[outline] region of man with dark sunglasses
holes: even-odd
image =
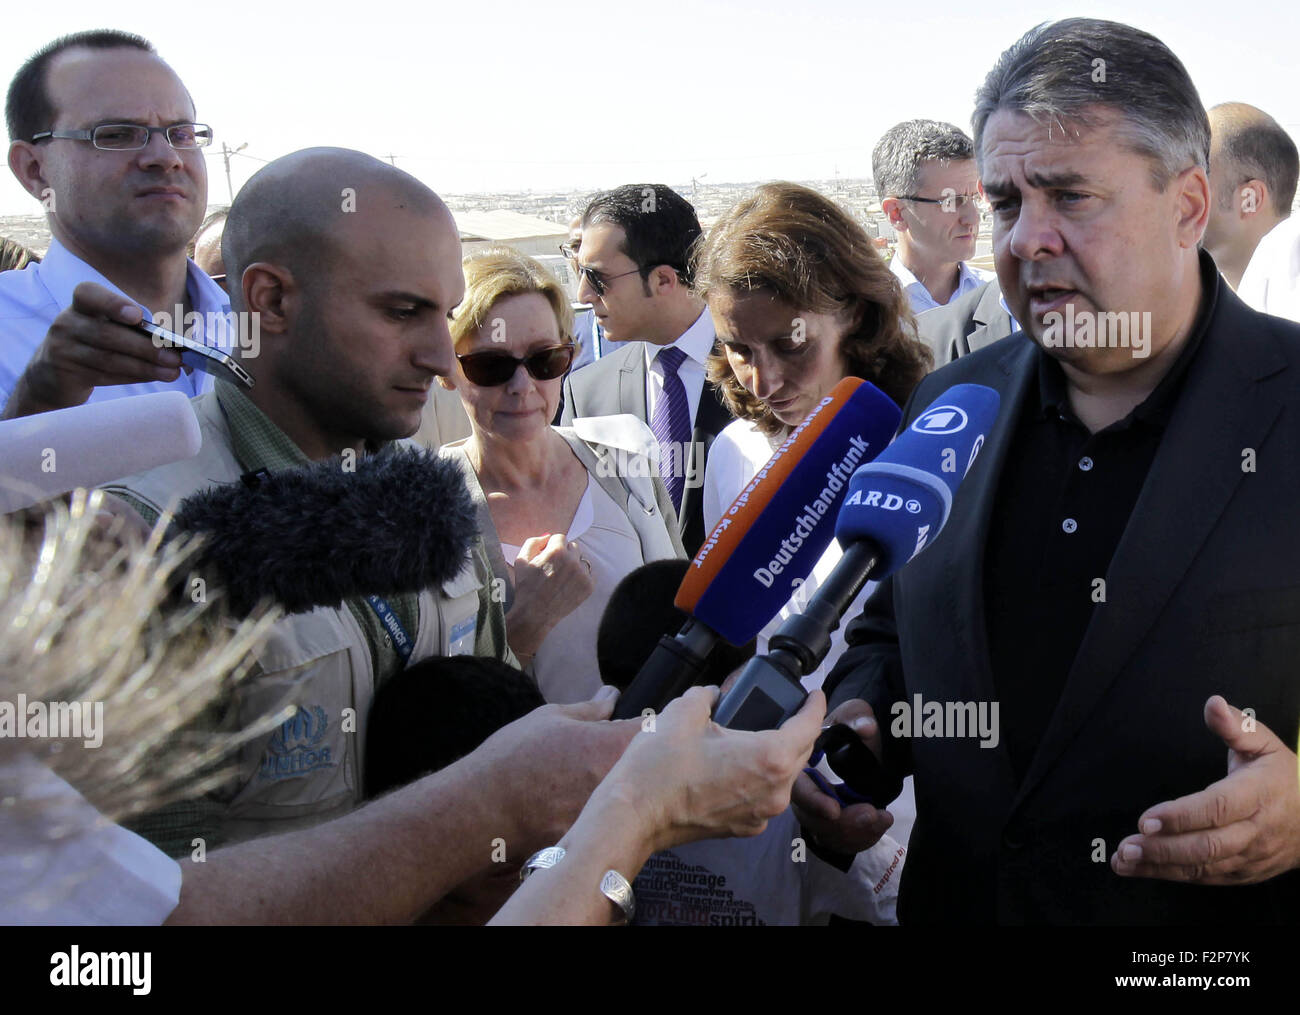
[[[208,373],[182,373],[179,355],[129,327],[147,316],[175,332],[197,319],[190,336],[210,345],[224,341],[229,302],[221,288],[186,258],[186,249],[205,214],[208,187],[202,149],[211,142],[212,129],[195,121],[194,103],[181,81],[144,38],[116,31],[91,31],[63,37],[42,48],[16,73],[7,95],[6,116],[10,139],[9,166],[21,185],[43,205],[53,239],[41,265],[0,279],[0,401],[6,419],[85,403],[168,389],[194,396],[212,387]]]
[[[607,354],[588,368],[571,374],[565,383],[562,422],[567,426],[580,417],[632,414],[650,425],[659,444],[660,470],[678,515],[679,529],[687,554],[695,554],[705,537],[702,513],[703,472],[709,445],[731,419],[713,387],[706,384],[704,363],[716,343],[714,329],[704,304],[690,289],[689,252],[702,231],[692,205],[665,185],[633,184],[597,195],[584,212],[577,264],[580,275],[578,299],[591,304],[607,341],[630,344]]]

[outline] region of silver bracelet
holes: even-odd
[[[635,913],[635,898],[630,884],[620,873],[611,869],[605,872],[600,885],[600,890],[615,905],[617,911],[616,925],[625,925],[630,923]]]
[[[520,870],[520,882],[524,881],[533,871],[552,867],[564,857],[566,852],[563,847],[557,845],[547,847],[533,854],[524,864]]]

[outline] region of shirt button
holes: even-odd
[[[1075,519],[1071,518],[1067,518],[1062,523],[1062,528],[1065,533],[1072,533],[1076,531],[1077,527],[1077,523]]]
[[[1092,458],[1085,456],[1079,460],[1078,467],[1083,471],[1090,471],[1093,467],[1094,464]]]

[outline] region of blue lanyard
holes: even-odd
[[[370,595],[365,597],[367,603],[378,617],[381,623],[392,639],[393,646],[404,666],[413,652],[413,643],[407,631],[395,612],[385,599],[375,595]]]

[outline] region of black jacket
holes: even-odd
[[[1201,790],[1226,776],[1226,746],[1203,724],[1204,701],[1217,692],[1295,746],[1300,722],[1300,537],[1296,522],[1300,493],[1300,326],[1250,310],[1220,280],[1215,310],[1106,577],[1107,603],[1096,607],[1055,711],[1022,783],[1017,785],[1004,743],[985,749],[977,739],[889,738],[894,701],[991,701],[995,694],[985,631],[983,557],[997,485],[1040,352],[1022,332],[961,359],[923,380],[904,415],[908,422],[948,386],[966,381],[989,385],[1002,395],[1001,412],[984,449],[956,495],[948,525],[927,549],[882,587],[847,631],[848,649],[826,682],[832,704],[864,697],[879,715],[889,766],[915,775],[917,815],[901,884],[899,914],[905,923],[1221,924],[1294,922],[1300,910],[1300,871],[1258,885],[1224,888],[1118,877],[1108,859],[1147,807]]]

